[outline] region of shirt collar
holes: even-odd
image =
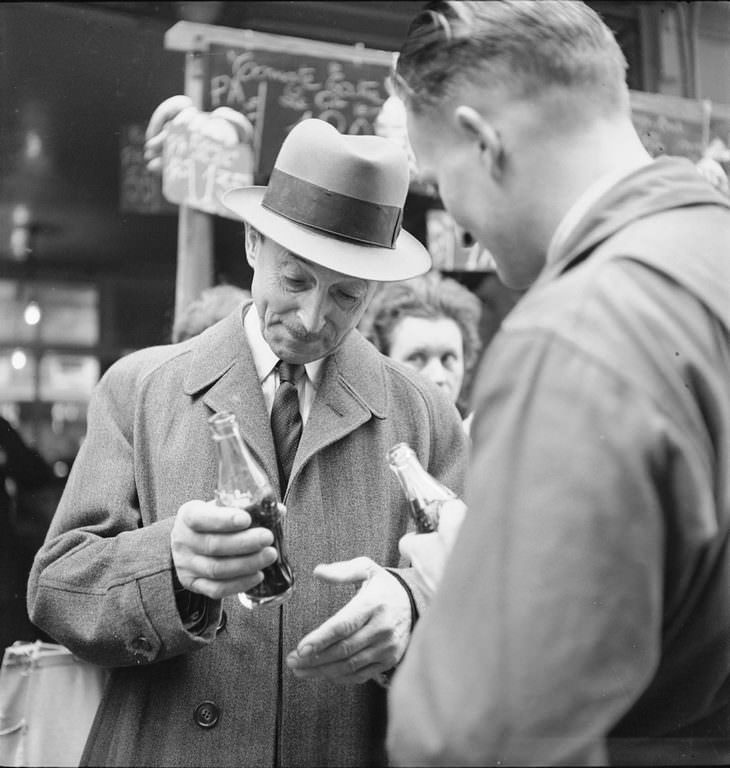
[[[641,166],[634,163],[629,166],[623,166],[607,172],[594,181],[578,198],[567,211],[554,232],[549,244],[546,257],[546,264],[551,264],[557,260],[570,235],[591,206],[606,192],[621,180]],[[651,163],[651,158],[647,157],[646,163]]]
[[[280,360],[262,336],[260,320],[254,303],[252,301],[244,317],[244,329],[251,351],[258,377],[261,384],[271,373]],[[325,358],[304,364],[304,367],[308,378],[315,388],[317,388],[322,374],[322,369]]]

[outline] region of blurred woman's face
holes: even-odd
[[[456,402],[460,392],[464,376],[463,340],[460,328],[455,321],[448,317],[426,318],[408,316],[399,321],[393,329],[390,341],[389,357],[408,365],[426,376],[443,389],[452,401]]]

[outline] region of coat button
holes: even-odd
[[[212,701],[204,701],[195,708],[194,715],[194,719],[197,725],[203,728],[212,728],[217,724],[220,717],[220,711],[218,706]]]
[[[149,640],[144,636],[138,636],[131,642],[131,646],[135,651],[139,652],[148,653],[152,650],[152,646]]]
[[[226,628],[227,622],[227,614],[225,610],[222,610],[220,619],[216,630],[216,634],[220,633]]]

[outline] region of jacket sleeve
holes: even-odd
[[[210,625],[197,637],[183,629],[173,593],[170,535],[174,517],[144,524],[140,512],[135,479],[133,432],[136,375],[130,361],[123,359],[109,370],[97,387],[89,407],[87,435],[72,468],[64,493],[41,550],[37,553],[28,584],[28,610],[33,622],[80,657],[103,666],[121,666],[148,663],[199,648],[213,637],[220,613],[219,601],[210,606]]]
[[[467,502],[469,509],[435,598],[417,626],[409,648],[390,689],[388,747],[392,762],[397,765],[594,764],[606,762],[605,735],[638,697],[655,672],[660,648],[664,532],[650,446],[659,444],[667,423],[645,394],[586,354],[578,354],[568,342],[545,333],[541,340],[513,334],[491,357],[489,371],[500,370],[498,378],[479,381]]]

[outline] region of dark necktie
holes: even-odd
[[[278,459],[282,497],[286,489],[302,431],[302,420],[299,408],[299,401],[295,381],[298,376],[302,366],[280,361],[277,365],[280,381],[274,400],[271,415],[271,426]]]

